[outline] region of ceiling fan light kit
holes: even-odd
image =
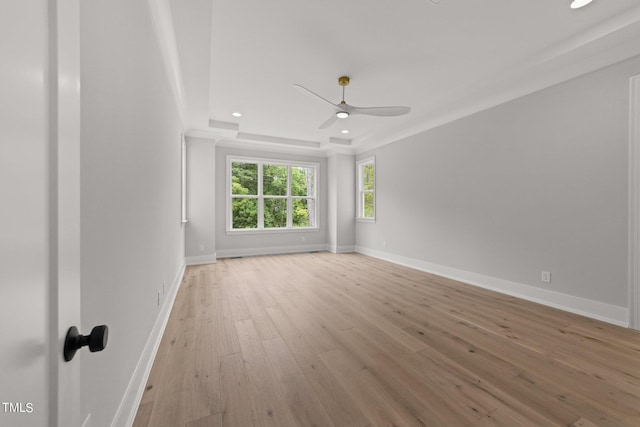
[[[577,9],[585,6],[592,2],[594,0],[573,0],[570,6],[573,9]]]
[[[331,115],[329,119],[320,125],[319,129],[325,129],[334,124],[337,119],[345,119],[354,114],[358,114],[374,116],[383,116],[390,117],[403,115],[407,114],[411,111],[411,107],[401,106],[379,107],[357,107],[347,104],[344,98],[345,88],[350,82],[349,76],[340,76],[337,83],[342,87],[343,91],[342,102],[335,104],[312,91],[298,84],[294,84],[294,87],[302,90],[320,100],[330,105],[335,109],[335,113]]]

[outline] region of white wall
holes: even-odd
[[[215,141],[206,139],[187,137],[187,214],[188,222],[186,228],[185,253],[187,263],[195,264],[215,262],[216,256],[215,203]]]
[[[104,352],[83,355],[83,407],[91,414],[93,427],[111,425],[159,315],[157,293],[165,282],[168,295],[184,262],[184,235],[180,220],[180,135],[182,129],[145,1],[116,0],[107,2],[81,1],[82,149],[81,153],[82,185],[81,191],[82,299],[82,332],[88,333],[93,325],[106,324],[110,327],[109,345]]]
[[[338,184],[338,162],[337,155],[332,155],[327,158],[327,184],[328,188],[327,205],[327,241],[329,250],[338,246],[338,230],[337,226],[338,216],[338,196],[337,192]],[[337,251],[333,249],[333,253]]]
[[[250,150],[218,146],[215,153],[216,168],[215,214],[216,228],[216,253],[218,257],[241,256],[268,253],[281,253],[301,251],[326,250],[327,246],[327,161],[325,157],[268,152],[262,152],[255,150]],[[318,218],[320,226],[318,231],[302,231],[275,233],[262,233],[243,235],[227,235],[226,230],[226,221],[227,217],[226,208],[226,159],[229,154],[235,155],[319,163],[319,171]]]
[[[330,251],[338,253],[353,252],[355,244],[355,156],[348,154],[333,154],[327,158],[328,168],[328,246]]]
[[[364,252],[426,268],[451,272],[465,278],[466,273],[478,274],[478,282],[537,295],[543,300],[548,297],[566,299],[587,311],[612,310],[619,323],[623,323],[628,302],[627,269],[628,105],[629,77],[640,72],[640,58],[635,58],[357,156],[376,155],[377,199],[375,224],[357,224],[357,246]],[[552,272],[552,284],[541,283],[541,270]]]

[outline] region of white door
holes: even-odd
[[[629,121],[630,131],[629,154],[629,212],[630,218],[629,229],[629,307],[630,327],[640,331],[640,75],[630,78],[630,112]]]
[[[62,344],[68,328],[80,322],[79,123],[79,0],[7,0],[0,7],[0,207],[0,394],[0,425],[37,427],[54,426],[81,427],[86,418],[80,409],[80,354],[70,363],[63,362]]]

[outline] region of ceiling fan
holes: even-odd
[[[387,117],[404,115],[410,113],[411,107],[401,106],[373,107],[357,107],[347,104],[344,99],[345,86],[349,85],[351,79],[347,76],[340,76],[337,83],[343,88],[343,94],[341,103],[335,104],[310,90],[298,84],[294,84],[293,86],[306,92],[332,106],[334,110],[334,114],[319,127],[319,129],[326,129],[339,119],[344,119],[352,115],[358,114],[376,116],[387,116]]]

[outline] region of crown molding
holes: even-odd
[[[329,143],[341,145],[347,145],[347,146],[351,145],[352,140],[351,139],[347,139],[334,137],[330,137],[329,139]]]
[[[186,137],[194,138],[209,139],[215,142],[223,137],[221,133],[208,130],[196,129],[189,129],[185,134]]]
[[[227,122],[210,119],[209,122],[209,127],[216,129],[218,129],[239,132],[240,127],[238,123],[231,122]]]
[[[313,149],[302,147],[268,143],[264,143],[263,141],[253,140],[227,139],[223,139],[216,142],[216,146],[222,147],[243,149],[248,150],[257,150],[267,152],[304,155],[319,156],[325,157],[324,151],[319,149]]]
[[[354,150],[349,147],[342,147],[324,146],[315,148],[302,146],[280,144],[268,143],[258,140],[226,139],[216,140],[216,146],[232,148],[236,148],[250,150],[256,150],[268,152],[314,156],[328,157],[337,154],[342,154],[355,155]]]
[[[264,142],[276,144],[296,146],[299,147],[320,148],[321,144],[320,142],[286,138],[267,135],[238,132],[237,139],[242,140],[246,140]]]

